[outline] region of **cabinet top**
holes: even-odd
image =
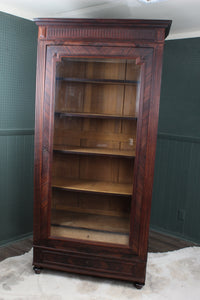
[[[136,39],[141,40],[148,40],[160,41],[165,39],[169,33],[170,28],[172,21],[170,20],[131,19],[80,19],[58,18],[37,18],[33,20],[39,26],[47,29],[47,35],[44,36],[45,39],[49,39],[64,38],[65,36],[64,31],[70,30],[70,28],[74,28],[80,30],[91,30],[95,31],[96,38],[98,35],[98,30],[106,32],[112,31],[117,39],[121,37],[116,35],[117,31],[121,30],[129,32],[134,32],[138,31],[142,34],[138,34]],[[158,34],[153,35],[152,32],[162,32],[158,39]],[[134,38],[135,35],[129,34],[129,37]],[[62,29],[60,33],[59,35],[59,29]],[[102,32],[101,34],[100,34],[103,39]],[[39,36],[40,39],[44,37]],[[63,36],[58,36],[61,34]],[[126,35],[128,39],[128,35],[126,34]]]

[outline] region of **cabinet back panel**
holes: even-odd
[[[85,119],[81,118],[61,117],[55,117],[54,128],[55,126],[54,135],[54,145],[72,146],[76,146],[88,148],[90,147],[95,148],[102,148],[124,150],[135,150],[136,132],[136,126],[137,124],[136,120],[126,120],[92,119],[87,118]]]
[[[125,86],[124,97],[124,103],[122,115],[127,116],[137,116],[136,111],[136,97],[137,87],[135,86]]]
[[[141,67],[140,65],[136,65],[135,61],[131,60],[128,60],[127,63],[126,70],[126,74],[125,78],[126,80],[139,81],[140,79],[140,73]]]
[[[67,82],[61,80],[56,82],[55,110],[57,112],[77,112],[94,113],[103,114],[122,115],[123,104],[124,100],[124,91],[125,87],[122,85],[96,84],[77,83]],[[130,86],[132,95],[131,96],[132,102],[136,101],[135,100],[135,86]],[[133,106],[135,106],[134,102]],[[131,115],[131,113],[128,114]]]
[[[83,111],[84,103],[84,97],[86,85],[82,83],[75,83],[67,82],[60,80],[56,81],[56,85],[55,104],[55,111],[58,112],[81,112]]]
[[[63,58],[60,62],[56,64],[56,73],[59,77],[78,78],[84,78],[85,76],[86,63],[85,61],[77,60],[76,61],[68,59]]]
[[[60,154],[54,154],[53,156],[53,160],[52,177],[55,178],[66,178],[64,179],[71,178],[79,178],[79,172],[80,166],[79,168],[80,161],[79,156],[74,155],[67,156]]]
[[[112,85],[105,84],[107,85],[97,84],[87,84],[85,89],[84,102],[84,107],[83,112],[93,113],[104,114],[118,115],[122,115],[123,104],[124,86]]]
[[[61,62],[57,63],[56,70],[57,74],[61,77],[68,78],[75,78],[92,79],[123,80],[127,79],[128,80],[137,80],[138,76],[139,69],[140,67],[136,65],[134,60],[129,60],[127,64],[127,60],[111,59],[107,60],[95,59],[96,60],[91,59],[85,60],[87,59],[75,59],[77,60],[62,58]],[[126,74],[126,70],[128,70],[128,77]]]
[[[53,155],[53,167],[52,176],[55,178],[68,178],[89,180],[122,183],[133,183],[133,167],[134,159],[117,158],[109,157],[104,157],[73,155],[65,155],[57,153]]]
[[[113,62],[106,62],[106,63],[102,61],[87,62],[86,71],[86,78],[91,79],[105,79],[120,80],[124,80],[125,78],[125,70],[126,66],[125,62],[122,62],[114,63],[114,59]]]
[[[52,204],[51,206],[53,209],[70,211],[75,212],[80,212],[94,214],[104,215],[119,216],[124,217],[129,215],[130,211],[130,198],[121,196],[107,195],[102,195],[86,193],[73,192],[56,189],[53,189],[52,194]]]

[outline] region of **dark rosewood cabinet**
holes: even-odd
[[[75,19],[37,19],[35,24],[39,24],[36,99],[35,148],[35,170],[34,231],[34,257],[33,262],[35,271],[39,273],[41,268],[49,268],[77,273],[131,281],[139,288],[144,285],[147,256],[150,213],[157,131],[163,47],[165,38],[172,22],[163,20],[109,20]]]

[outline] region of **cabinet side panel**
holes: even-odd
[[[146,159],[146,154],[147,144],[146,144],[148,133],[149,106],[151,95],[152,66],[153,56],[153,49],[150,49],[149,53],[143,58],[140,56],[139,64],[141,65],[141,81],[139,97],[138,114],[139,117],[137,121],[137,133],[136,150],[136,154],[134,166],[134,177],[133,194],[133,198],[131,210],[131,225],[130,246],[135,253],[139,254],[140,225],[141,221],[141,212],[144,190],[145,167]]]
[[[157,45],[154,50],[153,65],[152,76],[151,91],[151,95],[149,111],[148,131],[147,142],[147,146],[145,168],[144,187],[142,203],[140,220],[139,241],[139,253],[140,257],[144,259],[147,255],[148,245],[149,227],[150,219],[151,205],[153,184],[155,159],[157,136],[158,119],[159,113],[160,91],[161,82],[162,62],[163,49],[163,45]]]
[[[42,139],[43,117],[43,112],[44,90],[44,85],[45,63],[45,52],[46,48],[44,42],[38,42],[37,59],[37,64],[36,87],[36,96],[35,119],[35,141],[34,164],[34,243],[38,243],[40,238],[40,214],[41,192],[41,186],[42,184],[41,179],[42,157]]]

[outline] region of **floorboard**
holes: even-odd
[[[21,255],[29,251],[32,247],[32,237],[31,237],[11,243],[7,244],[8,245],[2,246],[0,248],[0,261],[1,261],[9,257]]]
[[[197,244],[190,242],[174,237],[164,234],[159,233],[154,231],[150,231],[149,238],[149,252],[164,252],[176,250],[183,248],[192,246],[196,246]],[[32,247],[32,237],[30,237],[23,240],[20,240],[1,247],[0,248],[0,261],[1,261],[9,257],[21,255],[29,251]]]

